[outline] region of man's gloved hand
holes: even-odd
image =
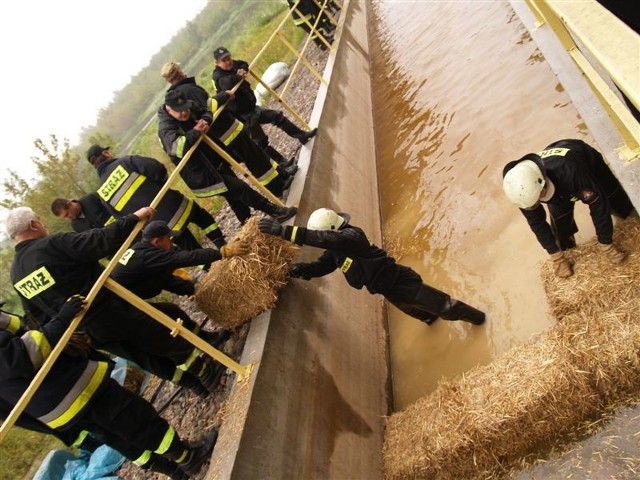
[[[566,278],[572,276],[573,272],[571,264],[562,251],[560,251],[550,255],[550,258],[553,263],[554,271],[555,275],[562,278]]]
[[[613,263],[617,264],[622,262],[626,258],[627,254],[624,252],[616,248],[614,244],[606,244],[598,243],[598,246],[601,252],[605,254],[608,259]]]
[[[258,228],[263,233],[277,236],[281,236],[283,227],[276,220],[269,218],[264,218],[259,221]]]
[[[300,278],[306,280],[310,280],[310,277],[304,275],[303,273],[303,269],[298,264],[295,264],[291,265],[288,273],[290,278]]]
[[[243,240],[235,240],[230,243],[221,247],[220,251],[223,258],[230,258],[230,257],[246,255],[250,250],[250,246],[247,241]]]
[[[92,347],[91,342],[89,335],[84,332],[79,332],[75,331],[72,335],[69,341],[65,347],[64,352],[70,356],[77,357],[88,358],[90,352]]]
[[[85,304],[85,297],[78,295],[73,295],[72,297],[68,298],[61,308],[59,312],[56,316],[57,318],[66,322],[70,323],[73,318],[84,308]]]

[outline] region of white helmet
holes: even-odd
[[[314,211],[310,216],[307,223],[307,229],[312,230],[337,230],[344,224],[348,223],[349,217],[346,213],[339,214],[332,210],[327,208],[321,208]]]
[[[522,209],[530,208],[536,205],[540,200],[541,193],[545,185],[545,178],[537,164],[531,160],[524,160],[519,162],[504,175],[503,182],[503,188],[506,195],[510,201]]]

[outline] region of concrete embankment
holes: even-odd
[[[350,288],[339,273],[311,281],[295,280],[282,290],[277,308],[254,319],[240,364],[254,364],[250,377],[236,384],[227,403],[225,418],[207,477],[217,479],[302,478],[381,478],[381,452],[385,418],[391,408],[386,327],[383,302],[378,297]],[[334,46],[339,46],[330,57],[323,76],[330,81],[319,91],[310,124],[320,126],[318,136],[301,150],[299,161],[300,170],[289,194],[288,204],[300,207],[294,223],[303,224],[314,209],[324,206],[348,211],[377,244],[381,242],[370,86],[366,2],[346,2],[340,19],[346,23]],[[306,247],[301,252],[301,259],[313,259],[320,255],[322,250]]]

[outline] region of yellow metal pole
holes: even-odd
[[[247,377],[251,369],[250,366],[243,367],[226,355],[213,347],[189,330],[182,326],[182,320],[175,321],[163,313],[144,300],[140,298],[111,278],[105,280],[105,287],[112,291],[140,310],[152,317],[170,330],[172,336],[179,335],[187,340],[196,347],[238,374],[238,379],[241,380]]]
[[[245,175],[254,186],[266,197],[273,203],[283,208],[284,203],[279,199],[255,178],[246,167],[239,163],[205,134],[201,136],[207,144],[221,156],[235,169]]]

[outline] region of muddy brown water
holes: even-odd
[[[519,211],[503,197],[500,174],[505,163],[562,138],[580,138],[593,144],[592,137],[561,85],[508,2],[462,1],[378,1],[374,5],[370,27],[374,115],[385,248],[402,263],[417,270],[427,283],[485,311],[489,320],[482,327],[440,320],[430,327],[389,306],[389,322],[395,411],[401,410],[434,390],[438,382],[492,361],[506,351],[554,325],[540,279],[540,266],[547,258]],[[637,467],[640,455],[639,409],[625,415],[636,420],[635,427],[615,427],[608,435],[626,434],[622,442]],[[578,244],[593,238],[594,233],[586,205],[577,205],[576,216],[579,228]],[[535,473],[544,479],[550,470]]]

